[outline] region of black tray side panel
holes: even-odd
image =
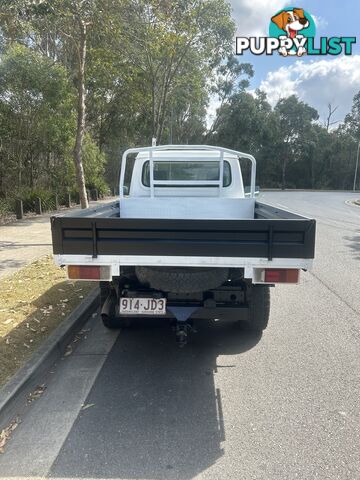
[[[51,218],[54,254],[91,255],[135,255],[241,257],[280,258],[314,258],[315,234],[315,220],[307,219],[298,216],[294,219],[271,219],[259,218],[247,220],[182,220],[160,219],[132,219],[81,217],[74,218],[67,216]]]

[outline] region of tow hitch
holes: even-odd
[[[175,319],[173,326],[176,336],[176,340],[180,348],[182,348],[187,344],[188,340],[189,333],[197,333],[193,325],[193,321],[189,320],[190,316],[200,308],[198,306],[192,307],[172,306],[168,306],[167,309],[174,315]]]

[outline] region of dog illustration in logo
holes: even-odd
[[[300,31],[309,27],[309,21],[306,17],[303,9],[294,8],[293,10],[284,10],[279,13],[271,18],[271,19],[280,29],[285,31],[287,35],[278,37],[281,39],[288,38],[292,39],[296,38],[300,39],[304,37],[303,35],[299,34]],[[292,50],[288,51],[284,46],[279,49],[279,53],[284,56],[298,54],[296,55],[301,56],[306,53],[306,49],[304,47],[300,47],[296,53]]]

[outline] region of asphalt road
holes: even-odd
[[[132,330],[117,333],[105,331],[96,317],[91,319],[88,328],[73,353],[59,362],[44,379],[47,389],[42,397],[27,407],[21,423],[0,459],[0,479],[151,479],[262,480],[327,479],[360,480],[360,209],[344,203],[354,195],[339,193],[262,193],[262,200],[318,219],[316,264],[313,272],[303,274],[300,286],[278,286],[273,289],[270,326],[260,339],[229,324],[202,325],[190,344],[183,350],[177,349],[171,332],[160,323],[145,323]]]

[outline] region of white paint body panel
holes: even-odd
[[[120,203],[120,211],[121,218],[148,218],[161,219],[165,218],[170,219],[220,219],[225,220],[250,219],[254,219],[255,199],[251,198],[187,197],[170,197],[138,198],[124,197]]]
[[[229,151],[220,147],[196,146],[192,147],[180,146],[170,146],[144,149],[134,149],[128,152],[137,153],[131,175],[129,195],[120,195],[120,217],[125,218],[186,219],[254,219],[255,200],[254,195],[245,197],[242,173],[240,164],[241,158],[252,162],[252,172],[253,184],[255,180],[255,159],[240,152]],[[207,181],[161,181],[154,179],[153,167],[156,162],[164,162],[169,163],[190,162],[219,162],[219,178]],[[223,186],[224,164],[228,165],[231,172],[231,179],[229,185]],[[145,185],[143,175],[144,165],[150,162],[150,186]],[[120,182],[120,193],[124,187],[127,152],[124,153],[122,168],[122,176]]]
[[[266,268],[287,268],[311,270],[313,264],[313,260],[305,259],[297,259],[275,258],[271,261],[266,258],[240,257],[200,257],[166,256],[109,256],[105,255],[94,258],[90,255],[55,255],[54,258],[56,264],[60,266],[65,265],[88,265],[111,266],[111,276],[119,276],[120,271],[120,267],[129,266],[167,266],[171,267],[175,266],[180,267],[215,267],[244,268],[244,277],[247,279],[252,279],[254,283],[262,283],[258,274],[259,270]]]

